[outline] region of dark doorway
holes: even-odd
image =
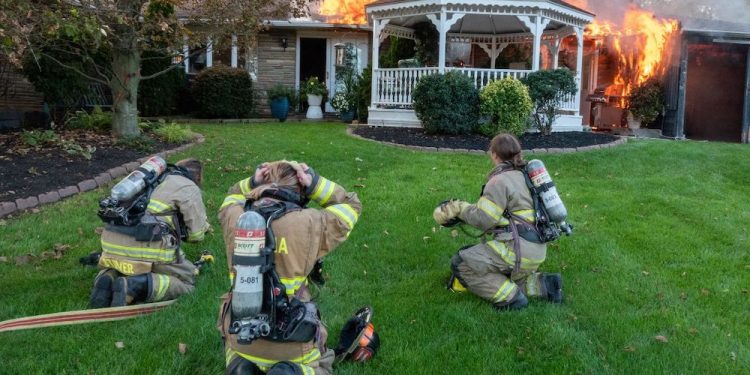
[[[743,45],[706,43],[688,44],[688,61],[686,94],[685,135],[690,139],[741,142],[747,68],[747,59],[748,47]]]
[[[309,78],[317,76],[320,81],[325,83],[326,75],[326,39],[322,38],[300,38],[300,85]]]

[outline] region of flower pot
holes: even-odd
[[[308,94],[307,97],[309,106],[306,114],[306,118],[311,119],[323,119],[323,113],[321,108],[322,100],[322,95],[312,95]]]
[[[288,115],[289,109],[289,103],[288,98],[284,97],[276,99],[271,101],[271,113],[273,117],[277,119],[281,122],[285,121]]]
[[[627,119],[628,128],[633,130],[638,129],[640,129],[641,125],[641,121],[635,118],[631,112],[628,112]]]
[[[353,110],[341,111],[339,115],[342,122],[347,123],[351,123],[353,120],[355,116],[356,112],[352,109]]]

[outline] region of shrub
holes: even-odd
[[[184,127],[180,126],[173,122],[171,124],[162,126],[154,129],[153,134],[164,141],[170,143],[185,143],[192,139],[193,133],[189,127]]]
[[[196,78],[192,88],[193,96],[198,106],[199,116],[206,118],[241,118],[248,117],[254,113],[254,98],[252,88],[252,81],[246,70],[221,66],[217,66],[203,70]]]
[[[482,133],[491,137],[501,132],[507,132],[519,136],[527,130],[527,122],[533,109],[533,104],[529,95],[527,87],[517,80],[509,77],[502,80],[493,81],[482,90],[480,94],[481,110],[483,114],[490,116],[491,122],[487,125],[482,127]]]
[[[278,84],[267,90],[267,98],[269,103],[274,100],[279,99],[286,97],[289,102],[290,108],[296,108],[299,99],[295,89],[290,87],[287,87],[281,84]]]
[[[142,116],[155,116],[170,115],[177,112],[179,96],[182,89],[186,86],[187,81],[183,68],[177,67],[152,79],[141,81],[138,90],[138,107],[139,111]],[[141,74],[145,76],[159,72],[167,68],[172,65],[172,57],[152,52],[144,52],[141,67]]]
[[[379,66],[382,68],[397,68],[400,60],[409,59],[414,57],[416,52],[416,46],[414,41],[410,39],[405,39],[392,36],[389,39],[389,47],[387,51],[380,56],[380,61]]]
[[[413,93],[413,102],[415,111],[427,132],[432,133],[457,134],[465,134],[474,132],[478,127],[480,101],[478,92],[471,79],[459,72],[450,72],[444,75],[432,75],[423,77],[418,81]]]
[[[359,79],[359,83],[356,89],[356,96],[357,116],[360,123],[367,123],[368,115],[368,109],[371,103],[372,66],[368,65],[362,73]]]
[[[535,105],[534,118],[535,126],[545,135],[549,135],[551,132],[552,125],[558,116],[558,110],[561,100],[567,95],[577,93],[577,88],[573,73],[569,70],[565,68],[560,69],[535,71],[521,80],[529,88],[529,93]]]
[[[102,131],[111,129],[113,113],[108,111],[106,112],[101,110],[97,105],[90,114],[84,110],[80,110],[68,115],[64,122],[66,128],[71,129],[93,130]]]
[[[657,80],[652,78],[634,87],[630,95],[628,107],[634,117],[646,124],[653,123],[661,113],[665,104],[663,90]]]
[[[346,93],[342,92],[337,92],[333,97],[331,101],[331,105],[336,111],[341,112],[346,112],[350,110],[355,108],[354,104]]]
[[[39,148],[46,145],[52,145],[56,144],[59,139],[56,133],[51,130],[39,131],[31,130],[33,131],[25,131],[21,134],[21,138],[24,144],[35,148]]]
[[[319,81],[318,76],[312,76],[308,80],[304,82],[300,90],[305,95],[327,95],[327,89],[324,83]]]
[[[155,144],[154,140],[143,134],[140,134],[135,136],[121,138],[117,140],[116,145],[123,148],[132,149],[140,152],[147,153],[151,152],[154,148]]]

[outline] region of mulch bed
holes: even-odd
[[[486,151],[489,147],[490,139],[482,135],[473,134],[465,135],[437,135],[425,133],[424,129],[368,126],[358,126],[353,131],[356,135],[375,140],[413,146],[445,148],[476,150]],[[586,132],[555,132],[545,137],[539,133],[527,133],[519,137],[523,150],[527,150],[543,148],[572,148],[590,146],[610,143],[620,138],[610,134]]]
[[[72,155],[57,147],[45,147],[37,148],[26,145],[21,139],[21,133],[0,134],[0,202],[33,196],[76,184],[125,163],[135,161],[139,158],[177,147],[179,145],[155,141],[152,151],[140,151],[115,145],[115,140],[111,135],[79,131],[65,131],[58,134],[61,138],[74,141],[84,147],[89,146],[97,147],[90,160],[79,154]]]

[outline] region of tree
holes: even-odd
[[[182,46],[186,39],[193,46],[199,46],[210,37],[214,40],[230,40],[230,35],[237,35],[240,43],[251,44],[257,32],[263,28],[263,20],[301,15],[306,11],[306,0],[0,0],[0,48],[13,64],[20,65],[23,55],[28,54],[37,59],[44,57],[69,70],[73,71],[91,81],[102,83],[111,89],[113,100],[113,131],[116,136],[133,136],[138,134],[137,115],[138,88],[141,81],[152,79],[181,66],[179,62],[143,77],[140,71],[143,56],[146,52],[175,57],[182,56]],[[104,54],[108,57],[102,62],[92,57]],[[58,59],[59,54],[68,55],[71,59]]]
[[[560,69],[535,71],[521,80],[529,89],[529,94],[535,105],[534,116],[534,121],[537,128],[545,135],[551,134],[552,124],[559,115],[558,110],[561,102],[566,95],[571,95],[577,93],[577,86],[572,72],[564,67]]]

